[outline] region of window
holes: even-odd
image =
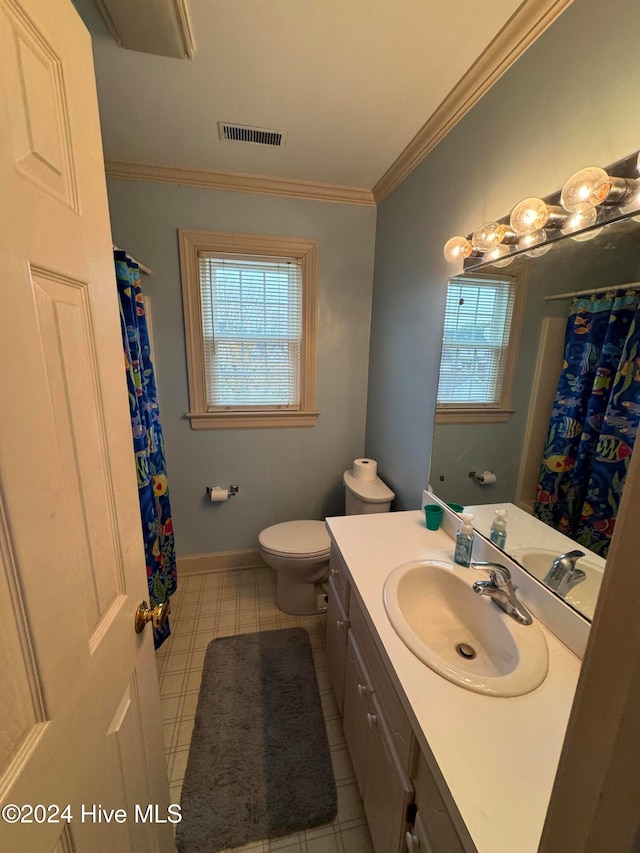
[[[188,414],[193,429],[314,426],[317,417],[315,389],[316,242],[311,241],[197,231],[180,231],[180,247],[191,410]]]
[[[436,421],[443,423],[468,422],[504,422],[513,411],[509,408],[520,328],[520,317],[524,285],[516,285],[512,278],[452,277],[448,283],[438,391]]]

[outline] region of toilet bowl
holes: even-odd
[[[326,611],[326,584],[329,574],[330,540],[324,521],[299,520],[276,524],[261,531],[258,537],[259,551],[264,561],[277,572],[276,601],[278,608],[288,613],[298,615],[310,615]],[[388,512],[395,495],[378,477],[367,481],[358,480],[350,470],[344,473],[346,515]]]
[[[323,521],[302,520],[276,524],[260,532],[258,539],[260,553],[265,562],[277,571],[276,602],[278,608],[290,614],[307,615],[323,612],[326,608],[321,583],[327,580],[329,573],[330,539]]]

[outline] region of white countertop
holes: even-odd
[[[442,531],[427,531],[422,511],[327,518],[328,528],[347,565],[353,583],[370,618],[375,640],[380,644],[394,671],[401,698],[422,747],[432,752],[478,853],[533,853],[537,851],[580,668],[580,660],[541,624],[549,650],[549,672],[541,686],[526,696],[499,698],[474,693],[449,682],[427,667],[404,645],[389,621],[383,603],[383,585],[391,569],[406,561],[432,559],[452,561],[453,541]]]

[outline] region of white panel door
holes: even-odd
[[[151,628],[136,636],[133,625],[136,607],[147,595],[134,466],[90,38],[69,0],[0,0],[0,805],[0,850],[24,853],[127,853],[168,853],[173,850],[173,813],[168,814],[168,790]],[[21,821],[15,819],[10,803],[19,806]]]

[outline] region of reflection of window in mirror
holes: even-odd
[[[513,278],[500,276],[487,277],[463,275],[453,277],[448,282],[437,402],[436,423],[506,422],[511,414],[510,403],[523,314],[525,284]]]

